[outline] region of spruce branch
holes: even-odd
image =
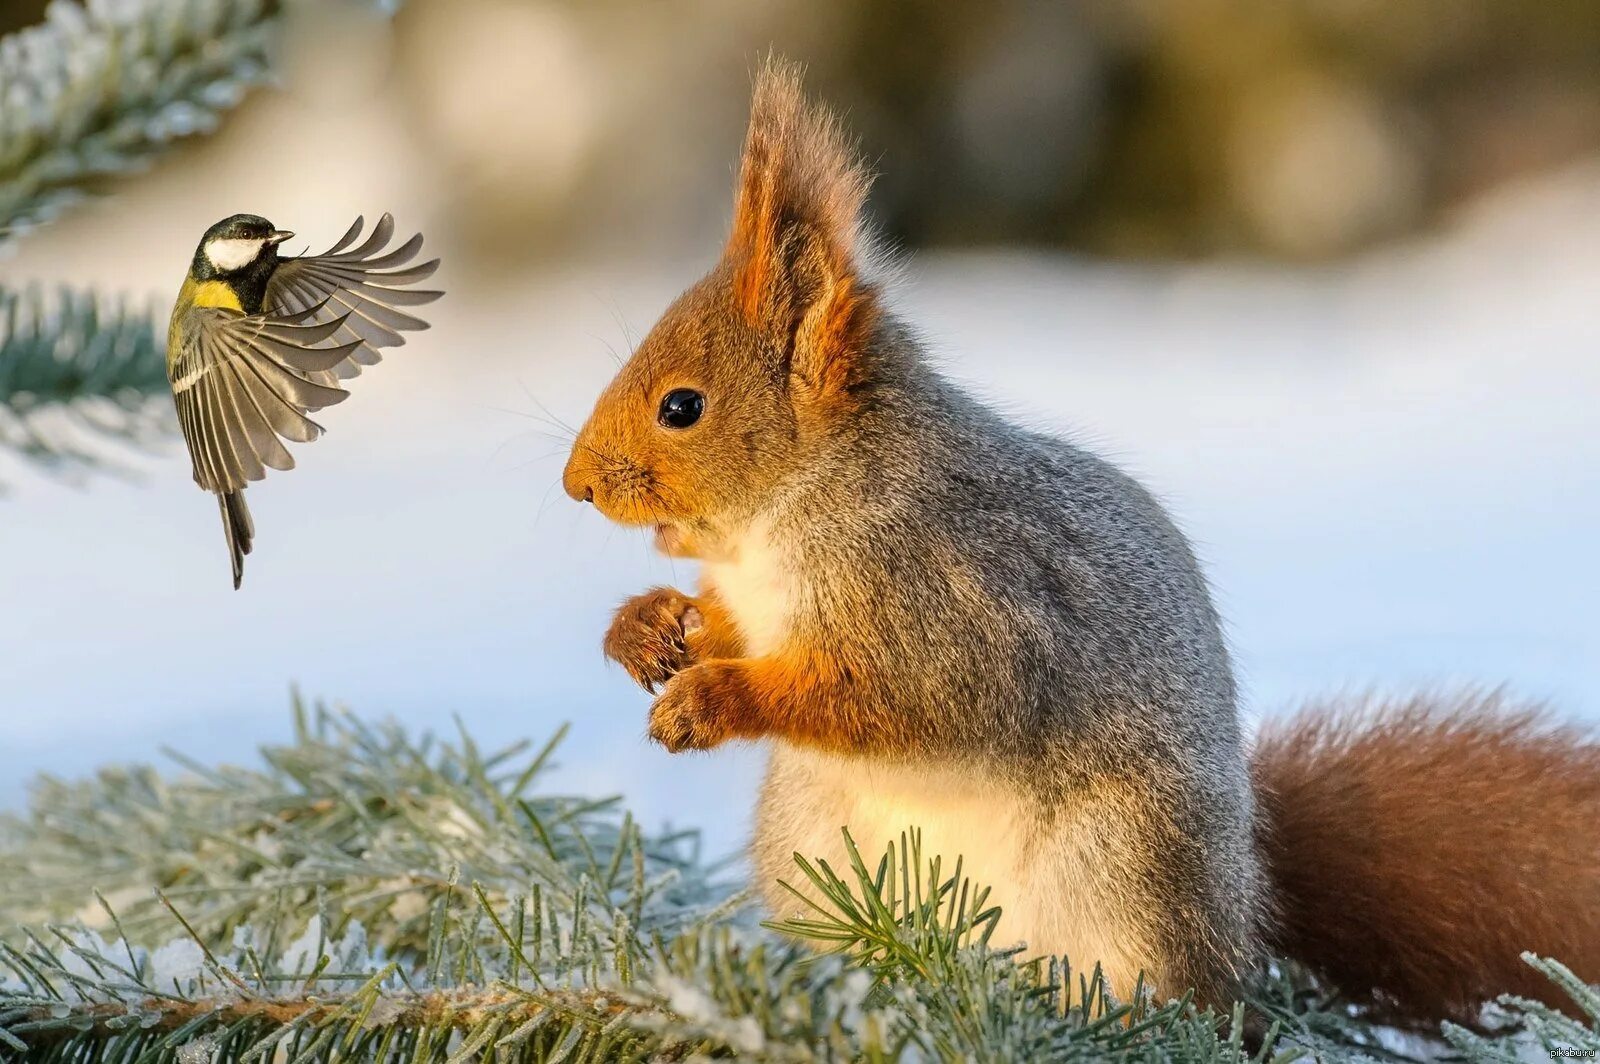
[[[760,929],[716,866],[701,861],[692,835],[647,834],[616,802],[549,793],[546,786],[557,742],[485,752],[464,732],[447,742],[297,702],[293,741],[264,749],[259,767],[207,767],[176,756],[178,772],[108,768],[86,782],[38,781],[27,813],[0,818],[0,1060],[157,1062],[626,1061],[728,1057],[780,1061],[1286,1061],[1307,1053],[1335,1062],[1385,1055],[1376,1031],[1361,1040],[1315,1035],[1360,1022],[1327,999],[1306,997],[1286,974],[1257,1001],[1220,1014],[1136,992],[1127,1003],[1113,1000],[1097,970],[1077,974],[1055,959],[1018,962],[1016,951],[988,948],[997,914],[980,888],[922,855],[919,835],[910,830],[872,865],[847,841],[847,869],[800,859],[794,884],[807,914]],[[1490,1060],[1538,1046],[1592,1045],[1593,1031],[1535,1003],[1508,1001],[1504,1040],[1447,1032],[1469,1059]],[[1592,1014],[1600,997],[1554,963],[1533,961]],[[1288,1032],[1247,1050],[1243,1034],[1257,1010]]]
[[[1001,912],[987,903],[989,892],[963,876],[959,858],[951,875],[943,875],[939,856],[923,862],[920,831],[911,828],[869,869],[847,829],[843,835],[849,867],[843,878],[823,860],[794,859],[811,892],[786,882],[782,885],[811,915],[767,923],[769,929],[819,944],[876,977],[875,991],[913,1021],[900,1032],[919,1057],[946,1060],[1055,1060],[1102,1052],[1113,1057],[1138,1055],[1151,1045],[1175,1040],[1208,1046],[1223,1059],[1246,1059],[1241,1048],[1217,1037],[1228,1020],[1239,1031],[1243,1016],[1222,1017],[1192,1009],[1187,996],[1158,1006],[1137,982],[1130,1002],[1115,1002],[1098,967],[1076,976],[1066,958],[1039,958],[1025,964],[1016,963],[1022,947],[992,951],[988,945]],[[1264,1040],[1262,1060],[1276,1039],[1275,1031]]]
[[[936,857],[923,869],[920,830],[902,833],[899,847],[890,846],[871,874],[847,828],[842,832],[855,884],[854,889],[823,860],[811,861],[797,855],[796,866],[814,888],[817,898],[785,881],[782,887],[816,915],[812,918],[792,918],[765,925],[778,932],[831,945],[832,952],[844,952],[885,978],[901,973],[929,979],[949,967],[958,951],[974,944],[987,945],[1001,910],[985,906],[989,889],[975,889],[961,874],[960,860],[949,878],[941,877],[941,859]]]
[[[1558,961],[1524,952],[1523,960],[1548,978],[1587,1019],[1586,1023],[1545,1003],[1509,995],[1497,999],[1499,1030],[1484,1035],[1453,1024],[1444,1024],[1444,1036],[1472,1064],[1497,1064],[1527,1060],[1527,1044],[1531,1039],[1550,1060],[1593,1060],[1600,1056],[1600,987],[1586,985],[1575,973]]]
[[[473,883],[498,910],[521,900],[540,923],[531,931],[534,955],[562,940],[557,965],[593,964],[612,953],[624,918],[635,936],[670,930],[733,893],[716,867],[701,863],[694,833],[648,836],[618,806],[618,800],[537,793],[562,733],[536,753],[522,744],[486,754],[469,741],[412,740],[394,725],[371,725],[343,711],[295,701],[296,741],[262,749],[263,768],[208,767],[171,755],[188,774],[171,779],[148,767],[108,769],[86,783],[38,780],[28,816],[0,817],[0,852],[13,847],[29,854],[26,862],[0,861],[0,928],[64,919],[79,914],[81,883],[103,890],[133,941],[148,946],[171,929],[170,915],[150,891],[160,889],[207,941],[224,940],[243,926],[271,926],[321,906],[334,906],[365,925],[377,946],[431,957],[438,965],[470,964],[470,956],[453,953],[441,930],[473,915]],[[104,931],[107,918],[98,908],[83,914],[88,925]],[[485,942],[497,936],[486,919],[474,931]]]
[[[0,39],[0,224],[0,238],[50,220],[88,193],[103,176],[133,172],[174,139],[215,130],[221,115],[268,76],[268,51],[282,5],[275,0],[87,0],[52,0],[45,22]]]
[[[104,449],[94,445],[108,440],[135,449],[144,449],[167,437],[171,420],[162,344],[158,342],[150,310],[123,302],[106,304],[93,295],[62,288],[51,298],[36,287],[17,292],[0,288],[0,446],[52,472],[105,466]]]

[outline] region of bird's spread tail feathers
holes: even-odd
[[[1423,699],[1387,706],[1319,707],[1264,727],[1251,765],[1263,806],[1262,842],[1279,907],[1275,950],[1317,969],[1350,996],[1367,999],[1396,1020],[1475,1019],[1480,1004],[1504,992],[1552,1000],[1552,987],[1519,958],[1524,950],[1561,960],[1588,982],[1600,979],[1600,737],[1590,730],[1556,724],[1540,711],[1505,706],[1497,696],[1481,696],[1453,705]]]
[[[251,552],[254,533],[253,522],[242,491],[221,493],[217,496],[230,553],[234,589],[239,589],[242,580],[243,556]]]

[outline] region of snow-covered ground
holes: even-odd
[[[1225,614],[1252,715],[1332,692],[1496,684],[1600,720],[1600,309],[1600,174],[1578,171],[1499,196],[1437,238],[1337,268],[1133,267],[1040,256],[925,256],[912,262],[898,302],[928,335],[945,369],[1025,420],[1065,430],[1133,469],[1163,494],[1198,544]],[[484,745],[544,735],[572,720],[558,784],[582,792],[622,791],[648,821],[704,825],[713,850],[732,849],[744,832],[762,755],[752,748],[673,758],[642,740],[647,698],[601,660],[597,642],[615,602],[652,582],[693,580],[690,567],[654,557],[640,533],[612,529],[558,490],[563,444],[542,434],[541,406],[576,423],[613,368],[607,347],[624,349],[704,261],[585,264],[453,289],[434,314],[435,327],[357,382],[353,401],[327,413],[328,438],[299,452],[301,468],[250,490],[260,536],[240,593],[231,591],[214,502],[195,489],[177,443],[132,481],[97,478],[77,489],[0,467],[0,717],[0,807],[18,804],[34,772],[81,773],[108,759],[151,759],[165,743],[205,759],[244,759],[255,742],[286,737],[289,684],[368,713],[450,732],[456,714]],[[350,147],[345,128],[317,132],[293,104],[254,113],[203,175],[168,170],[30,240],[0,268],[0,284],[35,277],[165,293],[175,288],[200,229],[233,210],[258,210],[321,246],[358,210],[387,207],[426,230],[435,191],[408,183],[376,153],[349,150],[330,174],[329,147]],[[264,181],[239,143],[277,124],[296,132],[282,149],[308,161]]]

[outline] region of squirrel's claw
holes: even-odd
[[[604,655],[622,666],[644,688],[653,694],[670,679],[693,663],[685,633],[699,628],[700,612],[691,599],[672,588],[656,588],[627,601],[618,610],[603,643]]]
[[[652,705],[649,720],[649,737],[674,753],[691,749],[710,749],[739,734],[733,724],[739,718],[738,679],[728,664],[714,663],[692,666],[675,676]]]
[[[696,744],[695,739],[695,730],[690,720],[684,716],[668,711],[659,712],[653,709],[651,714],[649,726],[649,737],[666,748],[669,752],[676,753],[688,749],[704,749],[708,744]]]

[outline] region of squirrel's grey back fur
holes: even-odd
[[[1146,929],[1176,989],[1220,971],[1240,973],[1253,961],[1266,893],[1252,843],[1253,808],[1228,654],[1203,576],[1183,535],[1147,491],[1110,463],[1061,439],[1016,427],[934,372],[906,329],[886,320],[876,345],[882,366],[859,413],[822,441],[767,515],[771,540],[791,572],[806,574],[792,625],[821,644],[843,637],[837,617],[850,610],[852,629],[871,628],[870,666],[897,702],[889,711],[913,719],[927,746],[912,773],[928,773],[931,790],[942,783],[931,764],[963,762],[1024,806],[1036,823],[1016,861],[1049,865],[1051,824],[1094,819],[1108,789],[1116,798],[1107,818],[1128,817],[1102,851],[1066,865],[1116,859],[1136,865],[1115,869],[1119,908],[1170,914]],[[793,878],[794,831],[781,830],[786,819],[815,816],[811,803],[795,803],[786,762],[811,756],[780,748],[775,755],[755,843],[766,882]],[[1071,947],[1031,928],[1002,926],[1036,952]],[[821,783],[830,788],[873,777],[870,765],[853,763]],[[990,869],[989,882],[1013,876],[1010,869]],[[857,837],[865,849],[888,840]],[[1075,884],[1062,881],[1060,905]]]

